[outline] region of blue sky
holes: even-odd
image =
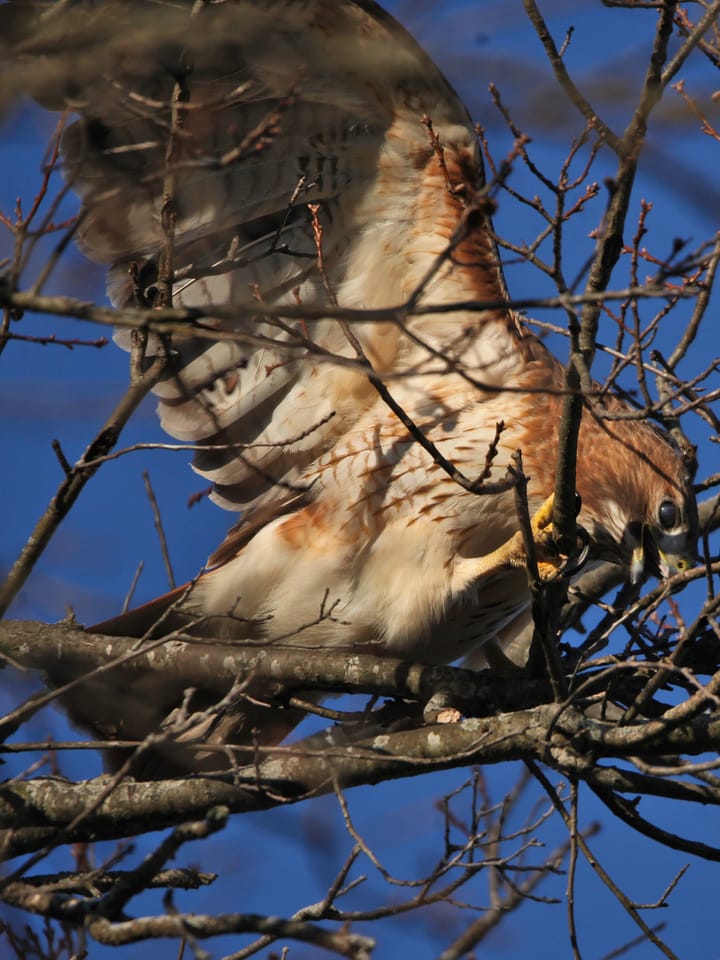
[[[141,475],[149,469],[167,529],[178,582],[192,575],[223,536],[232,518],[206,501],[188,510],[187,499],[205,484],[189,470],[185,453],[130,454],[106,466],[87,487],[10,611],[17,618],[60,619],[71,605],[80,621],[89,623],[117,613],[140,560],[144,565],[136,600],[148,599],[168,589]],[[77,459],[125,389],[127,357],[115,347],[70,349],[12,342],[0,360],[0,497],[7,506],[0,546],[0,567],[11,563],[59,483],[60,469],[49,442],[59,439],[70,462]],[[437,60],[476,118],[486,126],[495,156],[502,159],[512,141],[487,96],[488,81],[496,82],[517,123],[532,137],[531,155],[551,176],[560,166],[569,140],[583,125],[556,87],[519,2],[403,2],[387,4]],[[350,846],[335,800],[327,797],[311,804],[240,818],[202,848],[187,848],[180,859],[224,872],[223,896],[213,891],[177,896],[179,908],[197,911],[237,910],[289,914],[321,897]],[[658,847],[613,822],[588,794],[579,808],[583,823],[602,818],[603,832],[591,842],[607,869],[639,903],[655,901],[683,863],[692,863],[666,910],[645,916],[651,924],[664,921],[668,942],[683,959],[720,957],[711,905],[718,868]],[[718,144],[698,135],[678,96],[670,94],[649,137],[647,170],[639,176],[629,234],[642,197],[653,201],[654,252],[667,253],[675,235],[698,241],[715,231],[720,206],[716,179]],[[566,59],[569,69],[618,131],[624,124],[646,60],[653,11],[612,10],[598,4],[555,1],[542,6],[557,40],[571,24],[575,29]],[[428,867],[441,840],[442,823],[434,801],[466,780],[467,770],[353,791],[348,799],[359,830],[392,870],[407,878]],[[27,208],[38,184],[41,155],[54,122],[35,108],[7,117],[0,156],[0,209],[9,214],[18,194]],[[564,904],[536,903],[511,916],[477,953],[489,959],[570,956]],[[635,928],[581,863],[577,894],[581,949],[585,958],[596,958],[635,935]],[[464,918],[438,910],[386,923],[377,956],[431,958]],[[103,299],[103,273],[72,250],[47,290]],[[718,836],[717,811],[653,806],[667,828],[701,837]],[[27,316],[15,329],[25,335],[94,338],[105,333],[84,324]],[[500,233],[516,240],[531,240],[538,225],[530,212],[503,200],[495,222]],[[127,428],[122,444],[162,439],[150,399]],[[507,265],[510,289],[518,297],[551,291],[528,267]],[[701,446],[701,476],[718,470],[717,452],[699,423],[693,437]],[[365,862],[370,881],[353,897],[358,907],[380,901],[384,888]],[[485,771],[497,800],[521,771],[508,767]],[[692,68],[682,74],[696,95],[708,95],[710,71]],[[567,257],[581,263],[593,246],[579,225]],[[175,957],[173,943],[132,948],[132,957]],[[97,771],[83,755],[62,760],[69,774],[88,777]],[[1,701],[13,702],[26,682],[4,671]],[[717,337],[703,336],[687,366],[717,353]],[[45,716],[33,726],[37,737],[64,730],[61,718]],[[564,830],[554,818],[540,832],[549,849],[563,839]],[[559,876],[540,889],[545,896],[562,899],[566,879]],[[536,190],[525,170],[515,169],[512,184],[519,189]],[[659,955],[647,944],[628,954],[636,960]],[[488,902],[481,875],[471,894],[479,903]],[[610,155],[599,164],[596,179],[613,171]],[[298,945],[289,956],[308,958],[316,954]],[[0,257],[7,255],[9,238],[0,232]],[[219,944],[205,944],[218,957],[224,950]],[[92,956],[103,957],[110,951],[93,948]],[[563,325],[563,316],[541,317]],[[153,898],[143,909],[161,909]],[[554,347],[562,354],[565,342],[558,338]]]

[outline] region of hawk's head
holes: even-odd
[[[644,573],[649,573],[664,578],[689,569],[696,561],[696,547],[698,532],[696,507],[694,498],[666,494],[657,502],[648,503],[648,512],[644,521],[631,522],[625,530],[624,553],[630,552],[630,578],[633,583],[639,582]]]
[[[698,514],[690,474],[682,455],[668,437],[649,425],[635,421],[593,421],[583,425],[579,449],[577,486],[584,502],[578,520],[590,534],[594,558],[621,564],[626,570],[632,582],[637,583],[647,574],[665,578],[691,568],[697,560]]]

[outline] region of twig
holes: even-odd
[[[74,466],[65,477],[43,515],[39,520],[18,558],[13,565],[0,589],[0,616],[3,615],[31,572],[38,559],[97,468],[84,468],[83,463],[106,455],[115,445],[123,428],[140,403],[161,376],[166,364],[166,355],[161,351],[141,379],[130,387],[101,429],[84,453],[78,465]]]
[[[144,563],[141,559],[137,567],[127,593],[124,599],[121,612],[124,613],[128,610],[144,567]]]
[[[278,318],[311,321],[331,317],[351,323],[375,324],[393,321],[406,322],[409,312],[416,316],[468,312],[481,312],[501,309],[514,311],[572,309],[585,305],[601,305],[606,302],[625,301],[630,298],[651,299],[665,299],[671,296],[683,299],[694,299],[704,289],[704,285],[690,285],[679,290],[651,282],[638,288],[626,287],[620,290],[586,290],[579,294],[566,293],[553,296],[458,301],[450,303],[399,304],[387,307],[367,309],[342,307],[332,308],[310,304],[260,304],[256,301],[229,306],[224,303],[209,303],[201,306],[146,309],[128,306],[118,309],[66,296],[48,296],[19,291],[13,292],[0,276],[0,305],[20,311],[44,313],[129,329],[140,327],[156,333],[191,333],[210,341],[232,339],[251,345],[293,346],[239,330],[203,325],[202,321],[215,318],[234,324],[241,314],[271,320]]]
[[[153,489],[148,471],[143,471],[142,475],[147,496],[150,503],[153,514],[154,524],[160,544],[161,552],[170,589],[175,589],[176,583],[169,554],[167,541],[156,497]]]
[[[577,782],[573,780],[570,789],[570,822],[569,826],[570,844],[566,897],[570,942],[574,960],[583,960],[579,949],[575,909],[575,885],[577,864],[579,828],[578,823],[578,806],[579,796]]]
[[[718,19],[720,15],[720,0],[716,1],[707,5],[702,16],[694,28],[689,32],[685,41],[670,62],[665,65],[661,78],[661,84],[663,89],[670,83],[687,59],[690,54],[702,41],[705,34]],[[667,4],[672,8],[674,13],[675,3]]]
[[[7,339],[31,343],[36,343],[43,346],[52,345],[62,346],[72,351],[76,347],[91,347],[100,349],[108,345],[109,341],[106,337],[101,337],[94,340],[84,340],[77,338],[58,338],[54,333],[46,336],[30,335],[25,335],[12,332],[7,333]]]
[[[559,85],[565,92],[571,101],[584,117],[587,122],[596,128],[606,142],[619,154],[621,150],[621,140],[599,117],[596,111],[578,89],[567,71],[560,52],[555,45],[549,30],[534,0],[523,0],[523,4],[537,34],[542,43]]]
[[[621,889],[613,880],[590,849],[586,841],[582,835],[576,834],[579,848],[590,866],[638,926],[647,939],[651,941],[669,960],[679,960],[675,953],[661,940],[645,922],[640,915],[636,907]],[[542,771],[534,761],[527,761],[529,767],[538,781],[545,790],[567,827],[571,828],[571,818],[557,792]]]
[[[586,290],[596,293],[606,289],[621,251],[623,232],[639,157],[651,111],[660,98],[660,71],[665,61],[670,37],[675,3],[668,2],[659,15],[654,45],[644,83],[634,115],[620,140],[604,126],[600,128],[619,157],[619,163],[613,182],[604,224],[589,273]],[[600,309],[599,303],[585,303],[579,324],[571,329],[571,355],[566,370],[565,386],[568,392],[564,401],[560,432],[559,470],[556,479],[554,516],[553,520],[563,545],[572,541],[573,527],[571,520],[575,488],[577,446],[584,403],[583,391],[591,392],[590,369],[595,352]],[[533,0],[523,0],[545,45],[559,80],[586,115],[591,109],[575,90],[555,49],[546,27]]]
[[[556,702],[563,702],[567,697],[567,685],[562,670],[555,641],[551,631],[547,608],[544,602],[543,586],[540,582],[535,545],[533,538],[527,498],[527,480],[522,467],[522,457],[519,450],[512,455],[514,466],[512,472],[515,495],[515,508],[518,519],[518,524],[523,537],[527,563],[528,582],[532,599],[533,616],[536,627],[536,632],[540,641],[548,674]]]

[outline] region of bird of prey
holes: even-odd
[[[239,513],[239,520],[192,584],[95,628],[109,634],[156,637],[176,631],[201,642],[328,648],[447,664],[481,649],[490,662],[524,664],[533,630],[524,551],[508,469],[520,449],[543,575],[552,576],[558,564],[546,550],[564,389],[563,366],[504,302],[508,300],[492,230],[490,201],[476,136],[468,112],[440,71],[404,29],[371,0],[219,0],[209,3],[124,1],[83,11],[75,26],[77,56],[69,62],[48,54],[47,69],[66,105],[80,116],[64,134],[65,173],[83,201],[78,240],[89,258],[109,265],[109,293],[116,307],[188,307],[187,322],[148,337],[145,364],[162,354],[166,365],[156,388],[162,425],[171,436],[195,444],[194,469],[212,483],[214,501]],[[630,408],[609,393],[586,397],[577,453],[578,524],[587,534],[591,559],[619,563],[633,580],[685,570],[695,554],[696,510],[686,464],[665,433],[628,415]],[[170,681],[142,711],[114,709],[108,697],[87,697],[73,710],[84,722],[122,736],[143,736],[180,700]],[[278,741],[291,725],[279,709],[265,711],[239,699],[207,736],[225,744],[247,742],[250,725],[261,743]]]

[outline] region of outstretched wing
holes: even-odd
[[[411,301],[419,306],[470,300],[502,300],[504,288],[482,195],[483,173],[473,130],[464,106],[430,59],[397,23],[372,2],[225,0],[211,5],[129,3],[97,11],[96,21],[78,22],[79,62],[74,62],[70,103],[83,117],[70,128],[63,142],[67,171],[84,202],[79,238],[90,257],[111,264],[111,296],[115,305],[166,303],[169,276],[175,306],[217,307],[214,315],[173,335],[172,362],[157,389],[163,426],[172,436],[205,446],[195,457],[195,469],[215,484],[215,499],[234,510],[290,486],[306,466],[337,443],[378,398],[365,373],[368,362],[380,378],[391,378],[403,408],[419,423],[462,408],[478,390],[463,377],[495,385],[505,385],[524,364],[523,337],[507,312],[415,314],[404,324],[382,311]],[[337,322],[353,307],[371,312],[372,322]],[[261,314],[283,304],[290,308],[283,318]],[[147,352],[165,349],[156,337]],[[460,375],[447,378],[449,363]]]

